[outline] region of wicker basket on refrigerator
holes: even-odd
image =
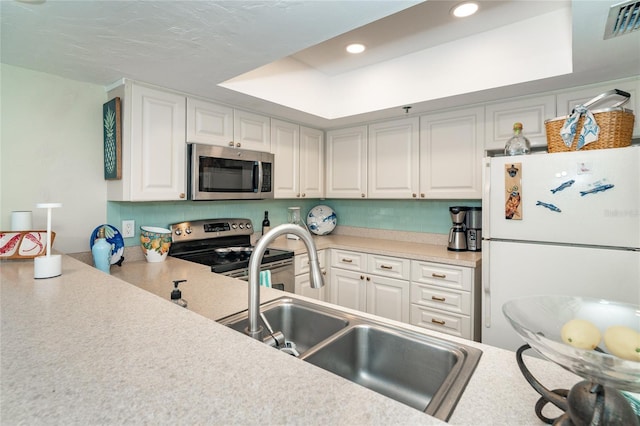
[[[622,107],[630,99],[630,93],[615,89],[595,97],[583,105],[587,108],[612,96],[621,96],[625,99],[608,108],[593,110],[591,111],[600,129],[598,139],[584,146],[580,150],[588,150],[625,147],[630,146],[633,132],[634,120],[633,111]],[[560,134],[562,127],[570,115],[551,119],[545,121],[548,151],[550,153],[576,151],[580,130],[583,126],[585,117],[581,116],[578,121],[576,134],[570,147],[566,146]]]

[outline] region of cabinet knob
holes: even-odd
[[[361,195],[361,198],[365,198],[365,194],[363,192]]]
[[[184,199],[186,196],[186,194],[184,193],[180,193],[179,196],[180,199]]]
[[[236,143],[236,147],[240,148],[241,147],[241,143]]]
[[[425,194],[423,193],[421,193],[420,196],[421,198],[425,198]]]
[[[235,143],[232,141],[231,140],[228,144],[228,146],[233,147],[235,146]]]
[[[412,196],[413,198],[417,198],[417,194],[415,193],[413,193]]]
[[[298,194],[300,193],[296,194],[296,198],[300,198],[300,194]]]
[[[370,281],[372,279],[370,277],[366,277],[366,281]]]
[[[307,196],[306,195],[305,193],[302,193],[302,196],[303,198]]]
[[[363,280],[364,278],[363,274],[362,276],[361,274],[360,279]]]

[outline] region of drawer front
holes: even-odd
[[[356,271],[360,271],[364,272],[366,267],[366,253],[362,253],[344,250],[336,249],[331,249],[331,266],[343,269],[351,270]]]
[[[408,280],[410,279],[410,260],[396,257],[391,257],[382,255],[368,254],[367,261],[368,261],[367,272],[373,274],[394,278]]]
[[[454,266],[435,263],[416,261],[412,261],[411,272],[411,281],[426,284],[467,291],[471,291],[472,283],[472,268]]]
[[[411,304],[410,323],[414,325],[471,340],[473,336],[471,334],[471,321],[469,317],[464,316],[431,309],[414,304]]]
[[[300,254],[295,256],[294,262],[295,266],[295,274],[297,275],[309,272],[310,267],[309,266],[309,259],[308,254]],[[325,269],[326,263],[326,250],[321,250],[317,252],[320,266],[323,269]]]
[[[421,284],[411,283],[411,303],[454,313],[466,315],[470,315],[471,311],[471,297],[469,292],[453,290],[441,287],[432,286]]]

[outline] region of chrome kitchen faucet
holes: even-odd
[[[319,288],[325,285],[320,268],[317,251],[310,233],[299,225],[287,223],[278,226],[272,229],[258,241],[249,260],[248,325],[246,332],[249,336],[260,341],[262,327],[259,323],[260,288],[259,273],[262,258],[270,243],[274,241],[279,236],[287,234],[294,234],[300,237],[307,249],[309,258],[310,270],[310,283],[312,288]]]

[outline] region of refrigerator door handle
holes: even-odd
[[[482,263],[482,281],[484,310],[484,328],[491,328],[491,306],[490,271],[490,260],[489,262],[490,250],[487,249],[489,245],[486,241],[483,245],[488,246],[483,248]]]
[[[491,158],[485,156],[484,160],[483,181],[483,197],[482,204],[483,208],[482,221],[482,230],[484,238],[489,238],[492,236],[490,227],[491,207],[490,197],[491,189],[490,177],[491,175]]]

